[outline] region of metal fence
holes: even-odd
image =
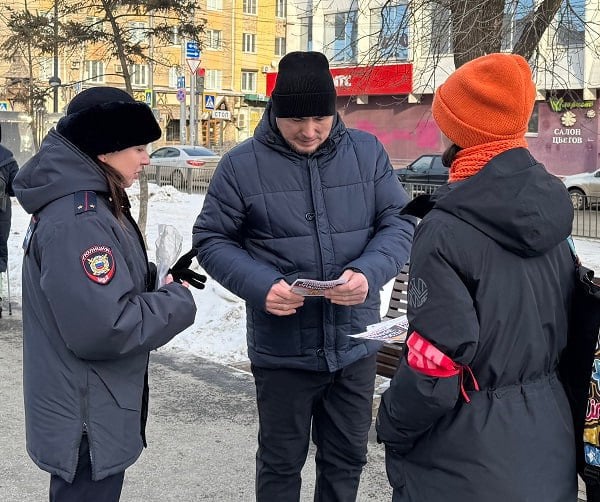
[[[600,197],[582,197],[577,194],[571,195],[574,208],[574,217],[572,235],[579,237],[600,238],[599,218],[600,206]]]
[[[202,167],[179,167],[152,165],[146,167],[145,171],[149,182],[156,183],[160,186],[165,185],[171,185],[182,192],[198,194],[206,194],[210,182],[214,173],[217,163],[208,163]],[[575,208],[572,235],[577,237],[600,238],[600,197],[587,197],[583,200],[571,197]],[[426,184],[403,183],[404,187],[411,198],[424,194],[432,194],[440,185]]]
[[[152,165],[146,166],[144,170],[149,182],[158,184],[160,186],[167,185],[171,185],[178,190],[187,193],[202,194],[206,194],[210,182],[216,168],[217,162],[207,162],[203,167],[178,167],[163,165]]]
[[[584,196],[574,192],[571,196],[574,209],[574,217],[572,231],[572,235],[577,237],[594,238],[600,238],[600,197]],[[432,193],[439,187],[438,185],[424,184],[402,183],[411,198],[427,193],[428,194]]]

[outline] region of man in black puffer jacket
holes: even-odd
[[[372,401],[378,344],[349,337],[380,320],[380,289],[400,271],[409,256],[415,222],[413,217],[399,215],[409,198],[394,174],[388,156],[380,142],[369,133],[346,128],[336,112],[336,93],[326,57],[318,52],[292,52],[281,60],[273,96],[253,137],[227,153],[220,162],[192,233],[201,266],[217,281],[246,301],[248,350],[256,383],[259,418],[259,446],[257,454],[256,495],[258,501],[299,500],[301,484],[300,474],[307,455],[311,431],[317,448],[315,501],[355,501],[362,466],[366,463],[367,437],[372,419]],[[340,278],[346,282],[324,292],[324,296],[304,297],[291,291],[290,285],[298,278],[328,281]]]

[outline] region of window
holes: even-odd
[[[281,56],[285,55],[286,51],[286,38],[284,37],[276,37],[275,40],[275,49],[274,51],[275,55]]]
[[[276,0],[276,14],[275,12],[276,17],[281,18],[285,18],[286,16],[286,0]]]
[[[313,20],[312,16],[309,16],[300,18],[301,33],[300,34],[300,49],[302,50],[311,51],[313,44],[313,36],[312,32],[313,26]]]
[[[372,47],[376,48],[376,52],[374,55],[378,59],[391,60],[404,60],[408,59],[408,43],[409,45],[407,6],[403,4],[397,5],[387,5],[383,8],[371,9],[371,21]]]
[[[247,71],[243,70],[241,76],[241,88],[242,92],[247,92],[252,93],[256,92],[257,75],[257,71]]]
[[[170,119],[167,124],[166,131],[166,141],[179,141],[180,137],[180,119]]]
[[[512,0],[507,3],[504,15],[503,25],[502,50],[506,51],[510,51],[518,41],[523,31],[524,25],[529,22],[535,11],[534,4],[534,0]]]
[[[45,80],[49,80],[54,74],[54,62],[52,57],[46,57],[41,59],[40,64],[40,79]]]
[[[104,83],[104,63],[101,61],[91,61],[89,60],[85,62],[84,79],[90,82],[99,83]]]
[[[179,71],[178,67],[174,66],[169,67],[169,72],[168,76],[169,82],[168,84],[170,88],[177,88],[178,86]]]
[[[218,50],[222,49],[222,30],[207,30],[206,35],[206,48],[214,50]]]
[[[257,11],[257,0],[243,0],[243,13],[246,14],[256,15]]]
[[[355,63],[357,58],[357,11],[349,11],[333,14],[325,15],[325,53],[330,61],[339,62],[348,62]]]
[[[237,119],[237,127],[242,130],[247,128],[247,116],[246,112],[242,111],[241,110],[238,114]]]
[[[130,37],[132,42],[137,44],[145,42],[147,40],[147,36],[146,24],[143,22],[128,22],[130,33]]]
[[[432,30],[431,49],[434,54],[450,54],[453,52],[453,48],[451,26],[451,14],[449,9],[440,3],[435,3],[431,5],[433,9],[432,16]]]
[[[129,67],[131,76],[131,82],[133,86],[141,86],[146,87],[148,84],[148,70],[149,70],[147,65],[139,64],[134,64]]]
[[[248,53],[255,53],[256,51],[256,34],[243,33],[243,42],[242,51]]]
[[[85,21],[85,25],[91,30],[89,31],[102,32],[103,30],[103,23],[102,19],[98,17],[88,16]]]
[[[222,0],[207,0],[207,9],[212,10],[222,10]]]
[[[563,0],[561,7],[555,18],[555,23],[557,24],[556,33],[557,44],[564,47],[582,47],[585,42],[585,0]]]
[[[536,102],[533,109],[532,114],[528,123],[528,127],[527,134],[530,135],[537,135],[539,131],[539,111],[538,109],[539,103]]]
[[[222,87],[222,70],[206,70],[205,75],[204,86],[205,90],[220,90]]]

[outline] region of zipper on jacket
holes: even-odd
[[[313,209],[315,216],[314,220],[316,234],[318,245],[318,251],[317,255],[319,259],[319,265],[321,269],[321,275],[324,280],[328,279],[325,273],[323,256],[322,251],[323,247],[322,242],[319,225],[318,208],[315,192],[317,189],[321,190],[320,186],[316,187],[315,179],[318,174],[318,166],[314,157],[309,156],[308,161],[308,170],[310,185],[310,190]],[[327,345],[327,335],[325,331],[325,326],[327,326],[327,309],[324,304],[322,311],[323,329],[323,346],[316,350],[317,356],[319,356],[319,352],[325,359],[325,363],[326,367],[329,367],[325,353]],[[313,179],[313,170],[317,170],[315,173]]]

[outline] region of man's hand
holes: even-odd
[[[364,274],[349,269],[344,271],[340,278],[347,279],[346,283],[324,291],[324,296],[335,304],[348,306],[362,304],[365,300],[367,296],[369,287],[368,282]]]
[[[266,311],[274,315],[281,316],[291,315],[296,313],[296,309],[302,306],[304,302],[304,297],[300,295],[296,294],[291,291],[290,286],[285,280],[280,280],[279,282],[274,284],[267,295],[265,305]]]

